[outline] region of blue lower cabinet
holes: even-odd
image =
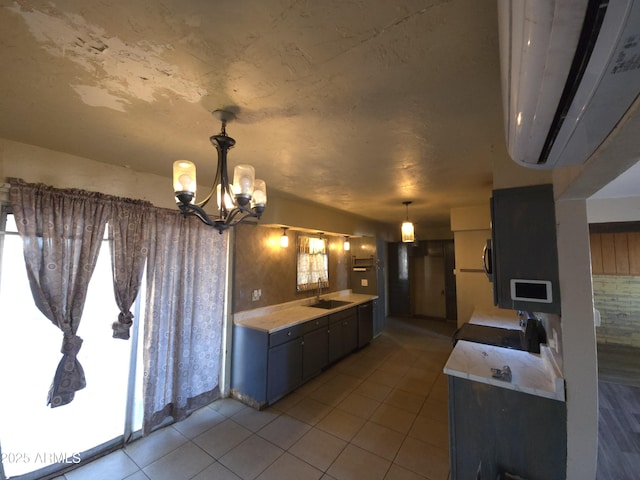
[[[272,403],[276,401],[299,386],[302,381],[302,359],[303,343],[301,338],[297,337],[291,341],[269,348],[268,355],[267,382],[267,399],[268,403]]]
[[[329,364],[329,335],[328,328],[326,325],[322,327],[307,333],[303,336],[302,347],[302,379],[305,381],[320,373]]]
[[[231,373],[231,384],[232,396],[255,408],[260,409],[272,404],[321,372],[330,364],[351,353],[359,347],[359,340],[364,346],[371,337],[370,333],[372,321],[365,308],[363,317],[358,317],[358,307],[350,308],[270,333],[243,325],[234,325]],[[359,324],[365,330],[364,337],[359,337]]]

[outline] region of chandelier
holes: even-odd
[[[200,202],[196,203],[196,167],[192,162],[185,160],[176,160],[173,165],[173,180],[176,202],[183,216],[195,216],[206,224],[215,228],[221,233],[228,228],[245,222],[253,218],[259,219],[264,211],[267,201],[265,180],[255,179],[255,171],[253,166],[244,164],[237,165],[234,169],[233,183],[229,182],[227,170],[227,151],[235,145],[235,140],[226,134],[226,124],[234,118],[233,113],[223,110],[216,110],[212,113],[222,124],[220,134],[211,136],[210,140],[218,152],[218,159],[216,175],[211,192]],[[212,218],[203,210],[215,193],[218,206],[218,215]]]

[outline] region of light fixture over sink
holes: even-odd
[[[253,166],[242,164],[235,167],[234,172],[233,185],[229,181],[227,170],[227,151],[235,145],[235,140],[226,135],[226,124],[234,118],[234,114],[224,110],[217,110],[212,113],[220,121],[222,125],[220,134],[211,136],[210,141],[215,146],[218,153],[218,161],[216,175],[211,191],[203,201],[196,203],[196,167],[192,162],[185,160],[176,160],[173,165],[173,179],[176,203],[184,216],[195,216],[206,224],[215,228],[221,233],[228,228],[244,222],[252,218],[260,218],[265,208],[267,202],[266,185],[263,180],[255,179],[255,171]],[[218,208],[218,217],[211,218],[203,209],[215,193],[217,198]]]
[[[289,239],[286,232],[288,229],[288,227],[281,227],[283,231],[282,235],[280,238],[280,244],[281,248],[287,248],[289,244]]]

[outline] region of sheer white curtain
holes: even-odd
[[[322,288],[328,288],[329,284],[328,263],[327,246],[326,239],[315,237],[311,237],[300,235],[297,242],[297,290],[300,291]]]
[[[183,419],[196,409],[219,397],[218,389],[226,275],[227,233],[221,234],[192,217],[184,218],[173,211],[159,211],[152,233],[147,270],[147,295],[144,348],[144,414],[143,431],[146,435],[170,417],[175,421]]]

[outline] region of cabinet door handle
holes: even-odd
[[[292,332],[290,330],[287,334],[287,336],[291,336]]]
[[[482,261],[483,265],[483,269],[486,275],[491,279],[492,271],[492,250],[486,244],[483,249]]]

